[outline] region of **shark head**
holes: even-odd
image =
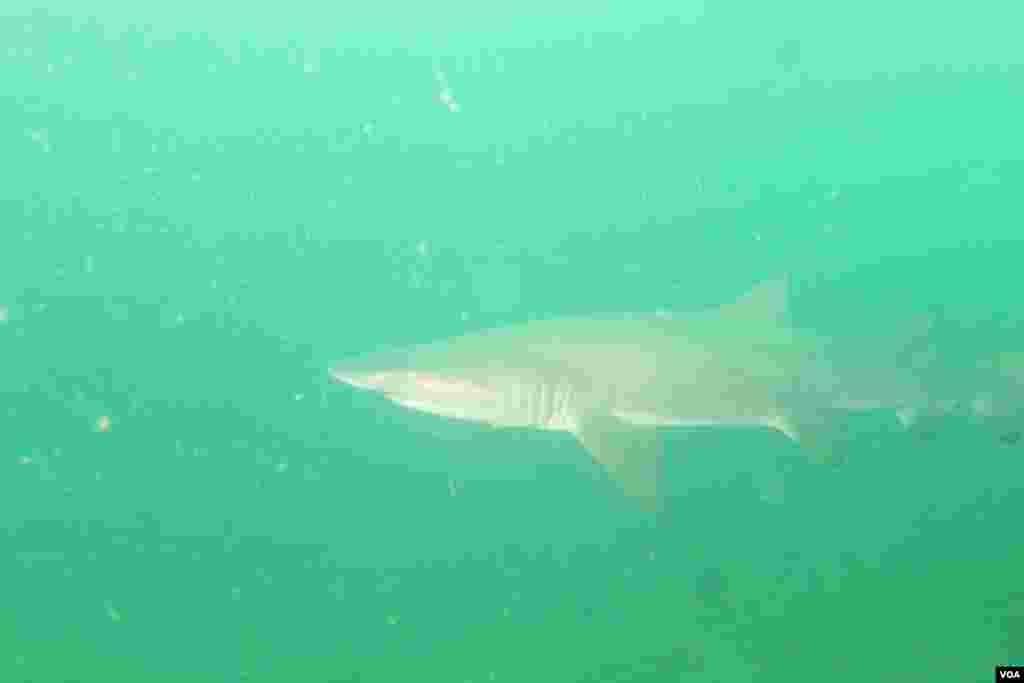
[[[557,429],[568,429],[567,396],[551,390],[535,373],[499,353],[486,356],[475,354],[471,348],[478,340],[474,335],[458,341],[454,354],[450,344],[426,344],[405,349],[379,351],[340,361],[329,370],[331,381],[378,394],[403,407],[437,416],[504,427],[527,427]]]

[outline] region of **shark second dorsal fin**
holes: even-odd
[[[727,307],[728,314],[738,318],[767,320],[772,322],[785,321],[788,317],[789,276],[787,275],[759,283]]]
[[[1006,378],[1020,384],[1024,384],[1024,352],[1014,351],[1002,352],[995,354],[991,363],[1000,374]]]
[[[606,414],[595,414],[581,420],[575,435],[597,462],[601,464],[625,493],[637,501],[646,512],[656,512],[658,508],[658,477],[661,446],[657,431],[651,428],[633,426],[612,415]]]

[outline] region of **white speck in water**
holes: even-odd
[[[120,613],[109,600],[104,602],[104,608],[107,615],[113,622],[120,622],[122,618]]]
[[[448,82],[447,76],[443,70],[439,67],[435,66],[434,75],[438,88],[438,101],[442,104],[452,113],[456,113],[460,111],[460,107]]]
[[[50,147],[49,133],[47,129],[30,129],[27,133],[30,139],[36,144],[45,152],[49,152],[51,148]]]
[[[457,113],[460,111],[460,107],[453,94],[450,89],[444,88],[439,92],[439,100],[451,113]]]

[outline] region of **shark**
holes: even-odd
[[[928,390],[935,359],[918,334],[884,350],[872,350],[871,344],[838,344],[833,339],[793,326],[789,312],[789,276],[763,281],[735,300],[719,306],[676,314],[614,315],[541,319],[484,330],[406,348],[375,351],[338,361],[329,370],[329,380],[379,394],[403,407],[445,418],[486,424],[495,427],[546,430],[571,433],[627,495],[650,511],[659,508],[660,428],[731,427],[773,430],[802,446],[816,462],[839,463],[835,422],[851,411],[890,410],[907,427],[924,415],[947,412],[964,401],[943,401]]]

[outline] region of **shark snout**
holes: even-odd
[[[395,377],[394,373],[386,371],[358,370],[337,365],[329,369],[329,377],[332,382],[349,385],[355,388],[374,391],[387,392],[390,385],[394,383]]]
[[[395,391],[403,382],[404,376],[408,374],[410,359],[408,352],[388,349],[341,360],[329,368],[328,374],[332,382],[346,384],[355,388],[388,393]]]
[[[349,373],[331,368],[329,371],[329,377],[332,382],[351,386],[358,389],[378,391],[382,390],[381,382],[372,375]]]

